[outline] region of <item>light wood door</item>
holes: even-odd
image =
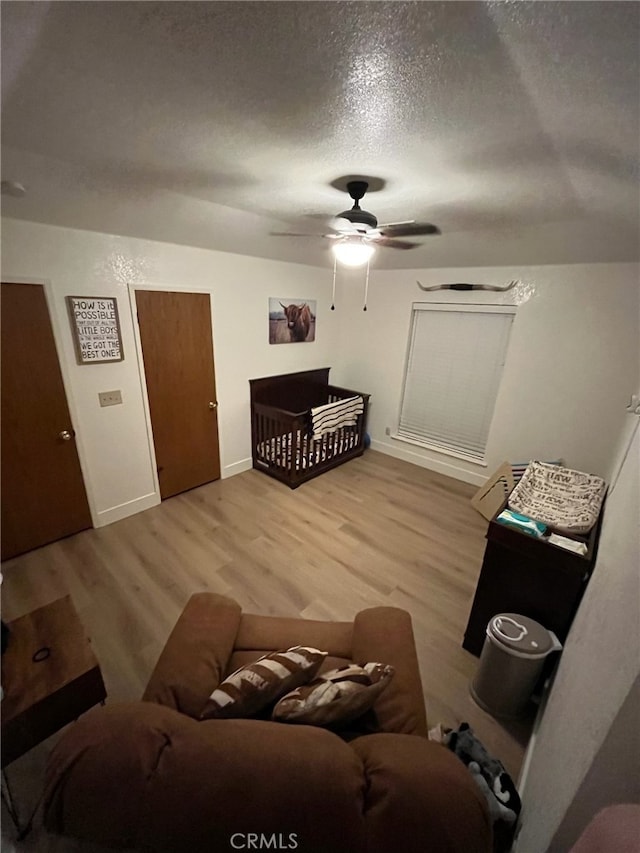
[[[1,293],[1,523],[2,560],[22,553],[92,526],[88,503],[43,286],[39,285],[3,283]]]
[[[220,478],[220,468],[217,411],[210,303],[208,294],[136,290],[136,301],[161,497],[165,498]]]

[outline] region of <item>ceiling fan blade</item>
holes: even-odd
[[[347,235],[335,233],[326,234],[293,232],[269,232],[269,236],[288,237],[307,237],[316,239],[321,238],[334,239],[338,240],[342,239]]]
[[[379,226],[379,229],[384,236],[395,237],[430,235],[437,235],[441,234],[440,228],[430,223],[422,223],[414,222],[412,223],[405,223],[393,224],[386,226]]]
[[[400,249],[405,250],[415,248],[421,245],[418,243],[395,239],[382,235],[366,240],[369,242],[388,248]]]
[[[416,222],[416,220],[412,219],[411,220],[393,221],[395,222],[382,223],[378,225],[378,229],[384,229],[396,226],[412,224]]]
[[[300,237],[312,237],[316,238],[325,235],[305,233],[289,232],[269,232],[269,236],[277,236]]]

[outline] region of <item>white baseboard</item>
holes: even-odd
[[[557,660],[552,672],[543,685],[542,692],[532,730],[524,756],[517,784],[517,788],[521,799],[524,799],[525,790],[527,784],[532,760],[535,750],[537,740],[543,717],[560,661],[561,660]]]
[[[371,448],[375,450],[450,477],[475,485],[481,485],[487,480],[487,474],[471,472],[451,463],[426,457],[420,454],[407,449],[406,446],[400,447],[393,444],[372,439]]]
[[[160,495],[155,492],[140,497],[133,500],[97,513],[93,523],[96,528],[105,526],[155,506],[161,503]],[[221,478],[225,479],[248,470],[252,469],[252,458],[247,458],[238,462],[225,466],[221,473]]]
[[[160,504],[161,500],[158,492],[148,494],[108,509],[97,513],[94,526],[98,528],[105,526]]]
[[[452,464],[426,458],[409,450],[372,439],[371,444],[372,449],[454,478],[477,485],[484,483],[486,477],[466,471]],[[96,527],[102,527],[160,504],[160,495],[155,492],[100,512],[94,520]],[[253,464],[251,456],[226,466],[222,469],[221,478],[226,479],[251,469]]]
[[[222,479],[226,479],[251,469],[253,465],[252,458],[247,458],[223,467],[222,474]]]
[[[526,789],[529,777],[532,761],[536,747],[538,735],[543,716],[550,690],[550,680],[547,680],[544,689],[524,756],[516,786],[521,800],[524,804],[526,793]],[[511,853],[518,853],[519,847],[519,835],[523,825],[523,813],[521,813],[518,820],[518,824]],[[526,811],[524,813],[525,820],[527,818]]]

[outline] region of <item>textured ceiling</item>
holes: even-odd
[[[634,2],[236,2],[3,2],[2,7],[2,179],[19,181],[29,189],[24,199],[3,196],[3,213],[8,216],[299,262],[328,265],[327,240],[269,236],[270,231],[324,232],[323,222],[351,204],[331,183],[348,174],[380,177],[384,188],[366,196],[363,206],[384,221],[412,219],[437,223],[443,235],[420,238],[420,248],[404,252],[380,248],[374,262],[381,268],[612,261],[639,258],[638,148],[640,136],[640,5]]]

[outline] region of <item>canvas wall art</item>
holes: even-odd
[[[66,300],[70,319],[77,362],[81,365],[105,363],[120,361],[124,359],[117,303],[116,297],[89,297],[67,296]]]
[[[315,341],[316,321],[316,301],[297,298],[269,298],[269,344],[311,342]]]

